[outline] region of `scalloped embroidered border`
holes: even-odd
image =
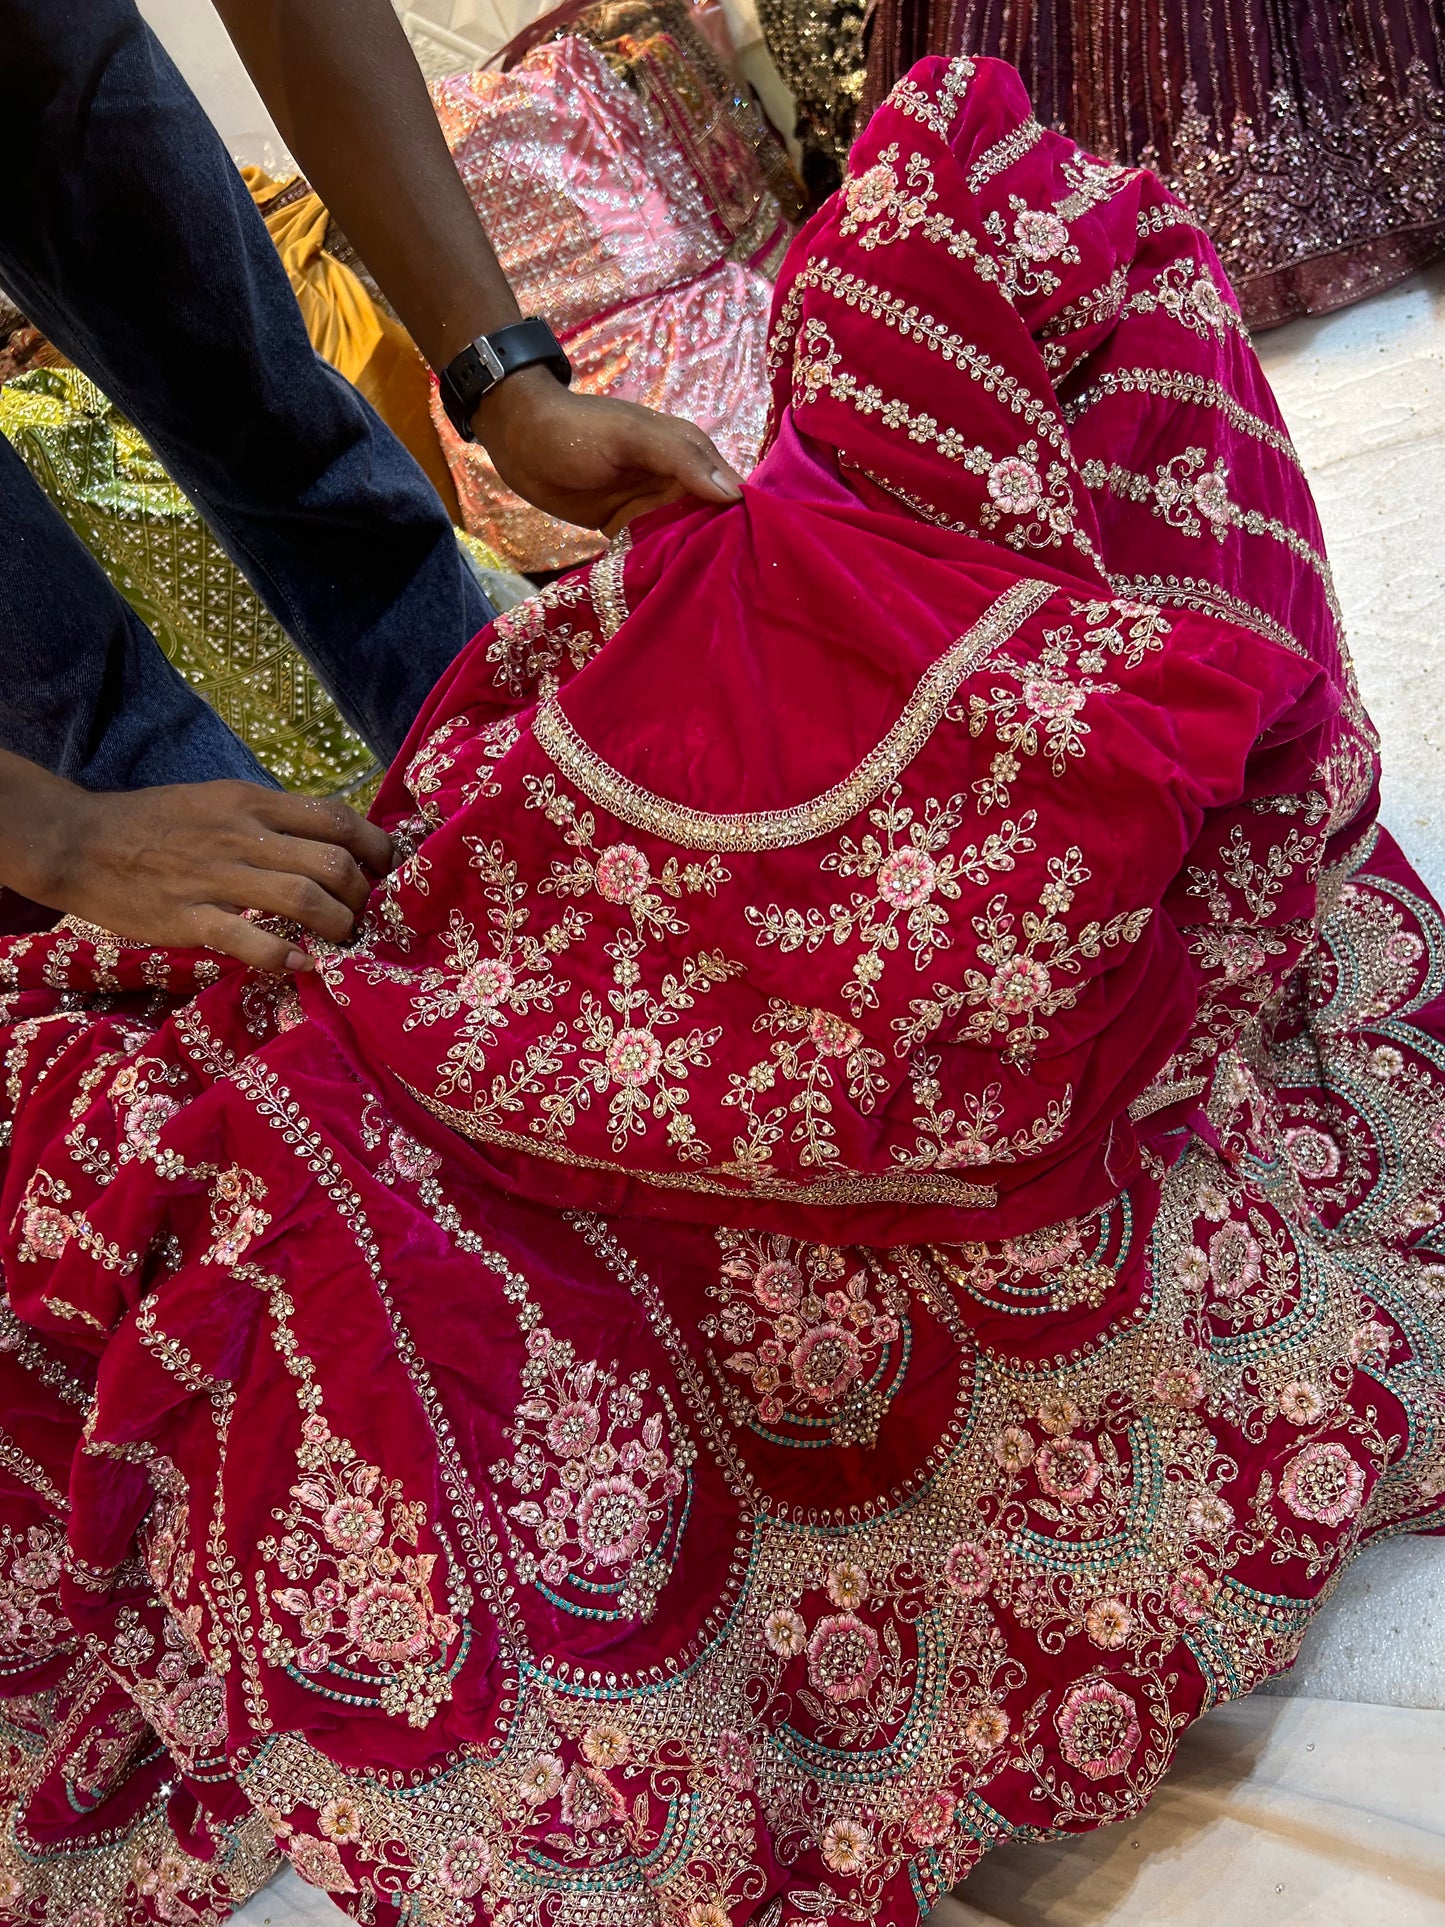
[[[989,650],[1005,642],[1058,591],[1057,585],[1026,577],[1007,591],[924,674],[895,724],[869,754],[841,781],[808,801],[787,809],[721,814],[689,808],[639,787],[599,756],[580,738],[554,697],[538,709],[533,722],[534,737],[561,774],[592,802],[625,824],[682,848],[722,853],[769,850],[795,846],[835,831],[875,799],[915,757],[936,728],[963,679]]]

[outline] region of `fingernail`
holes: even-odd
[[[309,971],[312,967],[312,960],[307,954],[296,949],[292,949],[287,952],[285,960],[285,969],[294,972]]]
[[[722,471],[714,469],[710,478],[715,486],[733,500],[741,499],[741,488],[735,479]]]

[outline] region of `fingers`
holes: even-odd
[[[278,791],[267,793],[257,812],[269,829],[307,841],[338,846],[377,877],[387,875],[393,866],[392,843],[387,833],[340,802],[330,799],[305,797]]]
[[[248,861],[257,869],[283,873],[290,872],[309,879],[345,906],[354,915],[359,914],[368,900],[372,886],[357,860],[348,849],[337,843],[309,841],[299,837],[265,833]]]
[[[217,874],[208,887],[229,905],[261,914],[278,916],[301,925],[328,942],[343,943],[353,934],[355,918],[352,909],[326,886],[281,857],[280,867],[268,868],[255,864],[228,866]],[[307,847],[283,838],[270,839],[284,848]]]
[[[193,942],[231,956],[252,967],[274,973],[310,967],[310,959],[296,949],[291,940],[263,930],[233,911],[214,905],[199,906],[193,918]]]

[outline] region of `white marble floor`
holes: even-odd
[[[1404,1539],[1363,1556],[1311,1630],[1296,1670],[1267,1694],[1208,1716],[1187,1739],[1174,1774],[1141,1820],[1057,1845],[1001,1848],[930,1920],[929,1927],[1389,1927],[1445,1927],[1445,1541]],[[1384,817],[1434,890],[1445,893],[1445,264],[1364,305],[1262,337],[1260,351],[1314,485],[1365,694],[1384,741]],[[325,1927],[337,1917],[332,1902],[286,1873],[237,1915],[238,1927]]]

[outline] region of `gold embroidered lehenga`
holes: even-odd
[[[925,61],[879,111],[844,188],[788,252],[771,333],[774,435],[737,505],[677,504],[482,632],[441,680],[374,806],[400,854],[347,948],[319,945],[300,984],[73,925],[0,945],[0,1265],[0,1900],[29,1927],[214,1927],[282,1854],[368,1927],[908,1927],[997,1840],[1118,1820],[1149,1799],[1190,1720],[1288,1666],[1313,1613],[1366,1539],[1445,1525],[1445,921],[1376,818],[1376,744],[1353,682],[1310,493],[1207,239],[1147,172],[1102,166],[1056,135],[1020,142],[1030,104],[1007,67]]]

